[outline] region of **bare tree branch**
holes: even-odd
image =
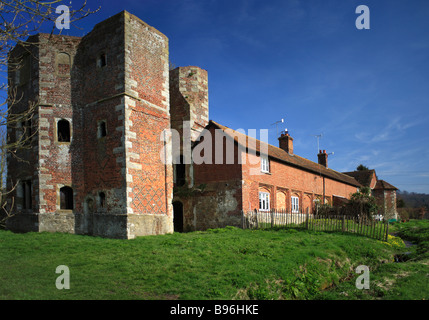
[[[32,50],[37,44],[31,36],[39,32],[41,28],[52,24],[51,36],[55,30],[55,23],[59,15],[55,9],[60,5],[72,4],[62,0],[41,1],[35,0],[0,0],[0,180],[0,227],[4,227],[7,219],[11,217],[15,203],[14,194],[20,181],[10,183],[9,190],[7,190],[6,181],[7,172],[6,157],[12,157],[21,161],[26,161],[20,157],[21,150],[30,149],[33,138],[37,133],[37,124],[34,117],[38,104],[37,98],[24,96],[24,92],[17,87],[17,78],[11,79],[12,76],[17,77],[21,72],[25,72],[26,63],[22,63],[27,55],[37,59],[34,55]],[[91,10],[87,8],[86,0],[77,9],[69,8],[69,21],[71,25],[99,11],[101,9]],[[11,51],[18,46],[22,52],[12,59]]]

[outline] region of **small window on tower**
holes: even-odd
[[[26,181],[21,181],[21,185],[23,198],[22,204],[23,204],[22,208],[28,210],[32,209],[32,187],[31,180],[24,180]]]
[[[101,208],[105,208],[106,204],[106,197],[104,192],[99,192],[99,207]]]
[[[186,167],[184,163],[184,159],[182,154],[179,159],[180,159],[178,164],[175,164],[175,182],[176,186],[184,186],[186,182]]]
[[[97,67],[101,68],[106,66],[107,64],[107,58],[106,54],[103,53],[99,55],[97,59]]]
[[[98,122],[97,132],[97,136],[98,138],[102,138],[106,136],[107,134],[107,130],[106,121],[103,120]]]
[[[71,135],[70,130],[70,125],[69,121],[62,119],[63,120],[59,120],[57,124],[57,141],[60,142],[70,142]]]
[[[30,79],[31,77],[31,56],[28,54],[24,55],[26,56],[21,57],[16,65],[15,76],[15,84],[19,86],[26,84]]]

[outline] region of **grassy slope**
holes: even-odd
[[[310,299],[316,297],[320,290],[338,283],[343,279],[354,275],[354,268],[361,264],[368,265],[371,271],[381,264],[392,260],[392,248],[382,242],[358,236],[289,230],[285,231],[256,231],[227,228],[201,232],[143,237],[132,240],[117,240],[65,234],[33,233],[22,234],[0,231],[0,299],[291,299]],[[54,283],[58,276],[55,272],[57,265],[67,265],[70,269],[70,290],[58,290]]]
[[[394,224],[391,228],[392,232],[403,239],[413,242],[413,246],[398,250],[399,254],[402,258],[400,263],[394,263],[384,264],[370,274],[370,281],[371,285],[369,290],[356,290],[354,281],[344,282],[338,285],[332,290],[324,291],[315,298],[322,299],[361,299],[370,300],[374,299],[393,300],[412,300],[429,299],[429,220],[422,220],[405,223],[400,223]]]

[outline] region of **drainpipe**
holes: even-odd
[[[168,181],[167,177],[168,173],[167,162],[167,151],[166,149],[168,144],[166,138],[166,130],[163,130],[164,142],[164,168],[165,186],[164,192],[165,194],[165,203],[166,213],[167,217],[169,213],[168,207],[169,209],[168,200]]]
[[[322,203],[324,206],[325,202],[325,178],[323,175],[323,203]]]

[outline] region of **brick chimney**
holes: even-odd
[[[328,167],[328,153],[327,155],[326,150],[319,150],[318,159],[318,163],[323,166]]]
[[[284,150],[290,154],[293,154],[293,139],[289,134],[287,130],[286,130],[284,134],[283,132],[279,138],[278,137],[279,143],[279,147]]]

